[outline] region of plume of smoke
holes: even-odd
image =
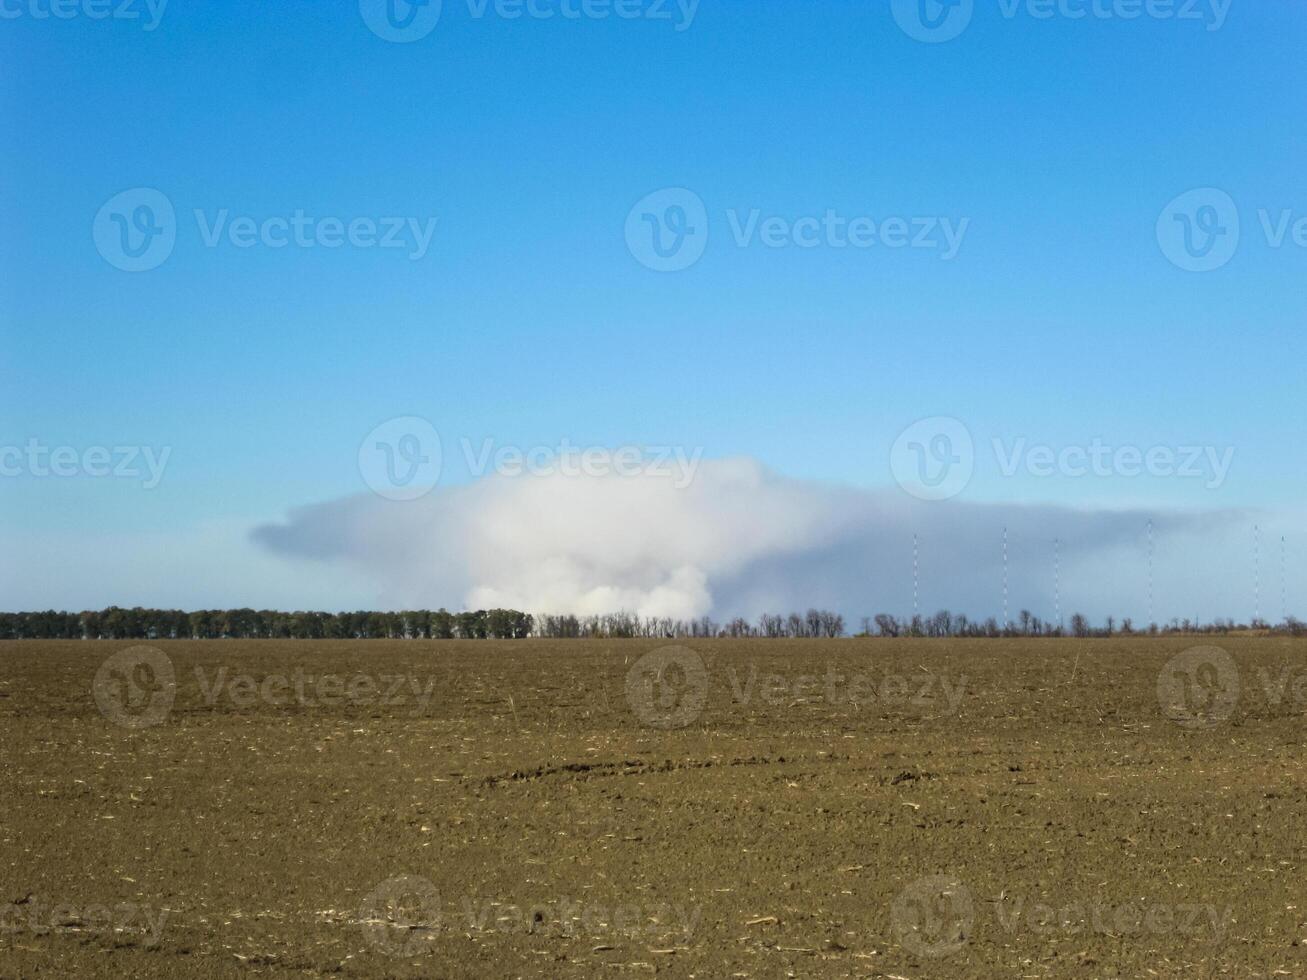
[[[386,606],[512,607],[537,612],[607,613],[619,610],[677,618],[747,616],[819,605],[856,614],[910,609],[912,534],[920,534],[923,609],[948,608],[974,616],[996,615],[1001,601],[1001,534],[1009,527],[1012,605],[1052,618],[1052,540],[1060,539],[1067,607],[1126,615],[1143,594],[1120,571],[1110,581],[1076,581],[1076,565],[1097,565],[1110,556],[1128,568],[1151,517],[1160,536],[1203,535],[1234,520],[1233,513],[1191,515],[1079,510],[1046,506],[917,501],[899,492],[859,490],[785,478],[746,458],[702,461],[688,487],[662,475],[497,475],[406,503],[359,496],[296,509],[284,523],[256,527],[253,539],[280,556],[351,565],[370,576]]]

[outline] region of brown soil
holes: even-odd
[[[1306,825],[1307,640],[1241,638],[1032,641],[692,641],[668,652],[660,642],[169,642],[104,661],[139,644],[28,642],[0,644],[0,977],[342,976],[347,977],[982,977],[1259,977],[1307,975],[1307,902],[1301,882]],[[1185,654],[1189,647],[1215,644],[1230,654]]]

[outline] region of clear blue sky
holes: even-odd
[[[6,518],[35,533],[172,533],[208,520],[273,521],[289,507],[359,493],[358,442],[375,424],[399,414],[429,417],[444,438],[449,480],[460,481],[459,437],[509,444],[677,444],[754,457],[788,475],[862,486],[892,485],[888,450],[903,427],[926,415],[962,418],[978,440],[1235,446],[1238,458],[1217,492],[1183,481],[1006,479],[981,459],[967,499],[1203,508],[1293,505],[1302,499],[1307,248],[1266,244],[1256,210],[1307,216],[1304,50],[1307,11],[1295,4],[1234,1],[1219,31],[1199,21],[1041,18],[981,3],[964,34],[944,44],[910,39],[882,2],[703,0],[687,30],[670,21],[474,17],[465,0],[445,0],[439,25],[421,41],[389,44],[367,28],[355,2],[169,3],[154,31],[136,21],[38,18],[48,0],[5,0],[17,16],[2,20],[0,288],[0,444],[172,446],[166,479],[148,494],[121,480],[0,480]],[[921,250],[734,247],[725,213],[951,216],[971,222],[956,259]],[[438,218],[429,254],[416,262],[393,250],[205,247],[192,210],[263,218],[294,214]],[[662,187],[689,187],[706,203],[712,233],[703,259],[682,272],[657,274],[634,260],[622,236],[629,208]],[[1154,233],[1159,213],[1181,192],[1210,185],[1237,201],[1244,235],[1234,260],[1214,273],[1185,272],[1167,260]],[[158,269],[128,274],[104,261],[90,232],[98,209],[120,190],[158,188],[177,209],[176,249]]]

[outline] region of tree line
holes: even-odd
[[[845,619],[838,613],[813,608],[804,613],[764,614],[754,621],[738,618],[719,623],[707,616],[688,620],[620,612],[606,615],[530,614],[509,608],[454,612],[439,610],[327,612],[240,609],[187,611],[114,607],[97,611],[0,613],[0,639],[392,639],[655,638],[684,639],[725,637],[782,638],[838,638],[846,635]],[[1072,614],[1068,624],[1052,623],[1022,609],[1014,621],[1001,623],[994,617],[975,619],[943,610],[928,616],[899,617],[885,613],[862,618],[860,636],[953,638],[962,637],[1100,637],[1186,633],[1225,633],[1253,629],[1307,636],[1307,625],[1291,616],[1277,625],[1258,620],[1243,625],[1229,619],[1206,623],[1185,619],[1139,627],[1129,618],[1108,617],[1102,625],[1093,625],[1083,614]]]
[[[557,614],[537,616],[510,608],[455,612],[439,610],[327,612],[241,609],[184,611],[113,606],[99,611],[70,612],[58,611],[0,613],[0,639],[485,639],[558,638],[695,638],[763,636],[801,638],[844,636],[846,632],[844,617],[830,611],[811,609],[806,614],[766,615],[756,625],[739,618],[723,624],[708,617],[687,620],[669,617],[642,617],[629,612],[584,616]]]
[[[862,618],[862,636],[956,638],[957,637],[1054,637],[1101,638],[1119,636],[1181,634],[1225,634],[1241,631],[1260,631],[1281,632],[1296,636],[1307,635],[1307,625],[1291,615],[1276,625],[1259,618],[1243,625],[1232,619],[1218,619],[1205,623],[1197,620],[1175,618],[1164,624],[1153,623],[1138,627],[1130,617],[1118,619],[1109,616],[1101,626],[1094,626],[1084,614],[1074,613],[1066,625],[1046,621],[1026,610],[1020,612],[1016,620],[1001,624],[994,616],[980,620],[942,610],[930,616],[917,615],[901,619],[887,613]]]
[[[755,625],[740,617],[721,624],[708,617],[686,620],[669,617],[642,617],[628,612],[582,617],[571,615],[544,615],[537,618],[535,636],[547,638],[693,638],[742,637],[835,638],[846,634],[844,617],[828,610],[809,609],[805,614],[764,614]]]
[[[452,612],[443,609],[394,612],[362,611],[333,613],[312,611],[287,612],[249,609],[181,611],[113,606],[101,611],[0,613],[0,639],[263,639],[517,639],[533,635],[534,617],[520,611],[504,609]]]

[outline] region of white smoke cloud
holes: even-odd
[[[405,503],[360,496],[295,509],[284,523],[255,528],[253,539],[276,554],[359,570],[375,583],[383,607],[512,607],[534,612],[604,613],[620,610],[679,618],[744,616],[824,605],[854,617],[879,611],[912,611],[912,536],[920,535],[921,611],[945,607],[974,616],[1001,615],[1003,573],[1000,540],[1008,528],[1011,614],[1024,607],[1050,618],[1054,605],[1052,541],[1060,538],[1063,612],[1145,616],[1144,528],[1153,519],[1158,541],[1157,579],[1192,565],[1192,548],[1242,525],[1245,516],[1230,511],[1187,515],[1137,511],[1087,511],[1047,506],[920,502],[896,490],[860,490],[785,478],[748,459],[703,461],[689,487],[659,475],[497,475]],[[1248,615],[1212,608],[1205,615]],[[1106,564],[1117,570],[1109,577],[1095,571]]]
[[[715,607],[714,585],[737,577],[762,560],[832,544],[848,519],[844,509],[834,504],[831,493],[773,477],[749,460],[730,460],[703,464],[688,487],[663,475],[494,475],[470,486],[403,503],[360,497],[297,510],[286,525],[258,528],[255,539],[284,554],[360,562],[385,582],[387,591],[412,602],[435,595],[472,607],[502,606],[536,610],[562,610],[585,614],[627,609],[641,614],[688,618],[709,613]]]

